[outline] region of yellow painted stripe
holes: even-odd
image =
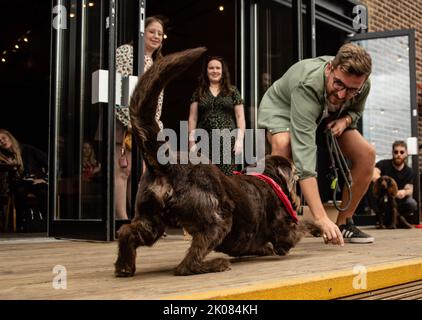
[[[299,300],[320,300],[333,299],[366,292],[422,279],[422,258],[410,259],[374,266],[369,266],[365,269],[339,271],[304,277],[300,277],[268,283],[246,286],[238,288],[232,288],[189,294],[189,295],[165,297],[165,299],[180,300],[188,299],[190,300],[213,299],[222,300],[226,299],[239,300]],[[365,271],[366,273],[366,283],[365,282]],[[367,288],[362,288],[365,284]]]

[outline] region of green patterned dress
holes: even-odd
[[[197,127],[206,130],[209,136],[209,144],[210,148],[209,153],[209,157],[211,160],[212,150],[212,129],[229,129],[230,131],[237,128],[235,118],[234,106],[244,104],[240,94],[236,87],[232,87],[232,93],[224,97],[221,92],[215,97],[208,89],[205,96],[199,101],[197,92],[196,90],[192,97],[191,102],[198,102],[198,114]],[[232,175],[232,171],[236,169],[234,154],[233,150],[235,141],[232,137],[230,144],[226,143],[224,144],[222,138],[220,141],[220,164],[216,164],[224,174],[228,175]],[[231,164],[223,164],[223,157],[224,153],[230,156]]]

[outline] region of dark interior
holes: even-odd
[[[232,83],[237,86],[234,80],[236,69],[235,45],[236,45],[235,0],[224,1],[224,11],[219,11],[220,1],[213,0],[201,1],[183,0],[177,1],[164,0],[160,1],[147,1],[146,15],[161,15],[168,19],[166,29],[167,38],[163,43],[163,53],[165,54],[200,46],[204,46],[208,48],[206,55],[217,55],[225,58],[229,66]],[[179,131],[179,121],[188,120],[190,101],[192,94],[196,87],[202,61],[198,61],[184,74],[166,88],[165,93],[162,118],[165,127]]]

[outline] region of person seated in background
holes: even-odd
[[[96,158],[95,152],[93,146],[90,142],[86,141],[83,143],[82,154],[82,180],[85,182],[91,182],[94,178],[100,174],[101,170],[101,164]]]
[[[17,170],[14,177],[11,180],[11,189],[13,194],[17,217],[17,227],[18,231],[44,231],[46,226],[47,212],[47,197],[48,165],[48,159],[47,154],[33,146],[19,143],[15,137],[8,131],[4,129],[0,129],[0,162],[17,166]]]
[[[381,160],[376,163],[372,180],[374,182],[386,175],[394,179],[397,184],[398,190],[396,195],[397,209],[399,213],[399,226],[408,228],[409,224],[407,223],[407,219],[414,214],[417,208],[417,203],[413,196],[413,187],[415,175],[412,169],[406,164],[408,155],[406,142],[399,140],[393,143],[392,148],[392,159]],[[372,201],[372,206],[375,206],[375,201]],[[374,212],[378,209],[374,207]]]

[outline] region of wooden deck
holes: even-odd
[[[171,235],[159,241],[151,248],[143,247],[138,249],[137,270],[134,278],[114,278],[113,267],[117,251],[117,242],[105,243],[59,240],[45,238],[25,239],[0,239],[0,299],[212,299],[326,299],[343,297],[389,286],[422,279],[422,229],[402,230],[378,230],[370,228],[364,230],[377,238],[373,244],[346,244],[343,248],[331,245],[323,245],[321,238],[306,238],[285,257],[250,257],[231,259],[232,269],[226,272],[182,277],[173,276],[172,270],[181,260],[189,245],[180,234]],[[57,274],[52,271],[56,265],[65,266],[67,274],[67,289],[53,289],[53,281]],[[365,270],[365,289],[353,287],[358,272]],[[213,253],[209,256],[218,256],[222,254]]]

